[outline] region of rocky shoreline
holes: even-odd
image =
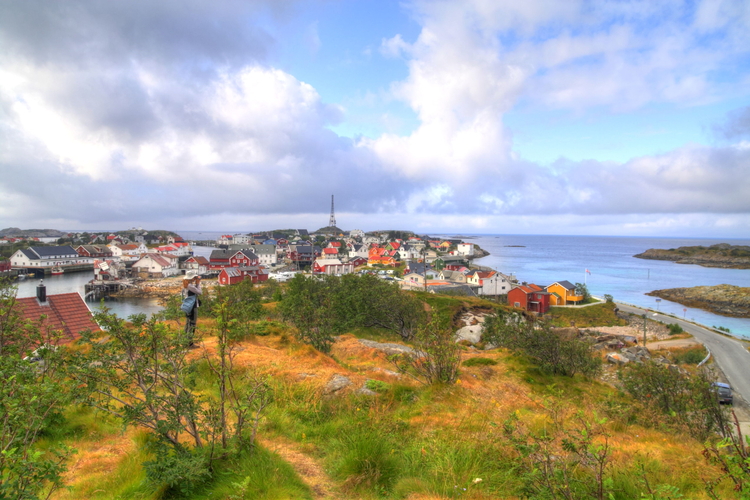
[[[114,298],[155,298],[163,301],[174,295],[181,294],[183,286],[182,283],[182,277],[170,277],[170,278],[147,280],[139,283],[135,286],[126,288],[110,296]],[[204,292],[213,288],[217,282],[216,280],[202,280],[201,285]]]
[[[633,257],[644,259],[673,261],[680,264],[691,264],[709,267],[739,269],[750,269],[750,246],[732,245],[722,243],[707,247],[699,246],[680,247],[676,249],[649,249]]]
[[[719,315],[743,318],[750,318],[750,288],[724,284],[715,286],[699,286],[688,288],[677,288],[657,290],[645,294],[658,297],[690,307],[699,308]]]

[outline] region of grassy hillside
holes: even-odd
[[[562,307],[551,307],[547,315],[547,319],[555,326],[562,327],[567,327],[574,325],[579,328],[583,328],[599,326],[624,326],[628,323],[616,315],[614,310],[617,306],[613,303],[609,303],[605,302],[594,305],[580,308]]]
[[[146,480],[141,463],[152,458],[147,432],[131,428],[125,431],[116,423],[95,410],[69,407],[62,422],[41,445],[65,442],[76,450],[69,460],[66,481],[70,488],[54,493],[53,499],[149,499],[184,498],[197,499],[398,498],[421,499],[466,498],[470,499],[527,498],[535,482],[543,480],[538,467],[545,457],[558,465],[570,463],[571,481],[591,482],[598,456],[604,456],[602,471],[607,493],[613,499],[680,497],[648,495],[650,490],[677,491],[685,498],[706,498],[703,480],[719,477],[720,471],[704,462],[701,443],[664,426],[662,418],[645,412],[610,384],[578,377],[554,377],[539,370],[529,359],[499,348],[491,351],[463,348],[459,381],[453,386],[426,386],[397,373],[385,353],[359,343],[368,331],[339,336],[328,356],[296,341],[291,330],[278,321],[262,321],[254,331],[258,334],[243,341],[236,359],[237,370],[269,379],[275,398],[261,422],[255,450],[231,459],[219,459],[212,465],[217,472],[210,481],[185,494],[177,490],[153,489]],[[216,394],[217,388],[209,384],[208,368],[203,356],[216,357],[215,323],[202,318],[198,326],[203,335],[202,347],[189,354],[196,361],[194,385],[206,394]],[[499,306],[480,300],[424,294],[423,298],[434,313],[451,317],[470,306],[491,309]],[[576,322],[594,321],[611,313],[605,304],[577,310]],[[352,384],[334,393],[325,387],[336,374],[347,377]],[[398,335],[372,330],[379,341],[401,342]],[[723,498],[736,498],[729,483],[718,485]],[[570,317],[558,315],[557,320],[566,322]]]

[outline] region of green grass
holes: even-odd
[[[466,367],[479,366],[497,365],[498,364],[496,360],[490,358],[478,357],[473,357],[475,358],[470,358],[462,362],[462,365]]]
[[[604,302],[593,306],[578,308],[556,307],[551,307],[546,316],[547,320],[554,326],[561,327],[570,327],[572,321],[575,322],[575,326],[580,328],[602,326],[623,326],[628,325],[626,321],[617,317],[614,311],[616,305],[613,303],[608,303]]]

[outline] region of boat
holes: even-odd
[[[51,275],[62,275],[64,272],[63,268],[57,265],[55,266],[53,266],[51,270]]]

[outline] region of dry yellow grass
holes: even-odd
[[[558,411],[571,416],[580,409],[591,418],[597,403],[609,389],[600,383],[578,384],[574,398],[562,401],[551,399],[542,387],[534,389],[524,378],[524,371],[511,362],[509,353],[503,350],[484,352],[465,350],[462,359],[480,356],[497,360],[497,365],[462,367],[459,383],[438,393],[418,414],[410,416],[409,425],[427,436],[437,430],[494,440],[502,439],[502,423],[514,412],[522,416],[525,424],[540,427],[547,424],[549,404],[559,405]],[[238,366],[251,367],[257,372],[285,380],[288,384],[304,384],[321,394],[323,386],[336,374],[346,375],[353,384],[341,392],[346,393],[364,385],[368,378],[390,383],[419,385],[405,377],[396,377],[388,372],[395,369],[382,352],[364,346],[352,335],[344,335],[334,344],[331,357],[285,336],[255,337],[242,343],[235,362]],[[631,426],[620,432],[611,431],[610,444],[614,447],[613,459],[616,467],[629,464],[637,457],[650,457],[663,463],[665,469],[699,478],[717,472],[705,465],[700,456],[700,446],[692,440],[636,426]],[[84,439],[70,444],[78,450],[70,463],[66,479],[78,494],[86,489],[85,484],[101,484],[103,477],[120,467],[135,450],[134,438],[139,431],[132,430],[122,434],[112,434],[93,442]],[[314,459],[306,463],[304,447],[280,436],[264,436],[260,440],[293,464],[302,478],[307,480],[318,498],[337,498],[338,485],[329,479]],[[217,338],[208,336],[201,341],[201,348],[190,352],[190,357],[215,356]],[[210,332],[214,322],[203,319],[199,322],[199,331]],[[426,495],[410,495],[409,499],[420,500],[437,499],[442,497]],[[60,500],[74,498],[69,492],[60,491],[53,498]],[[385,407],[374,407],[367,410],[374,413],[388,411]],[[480,495],[467,498],[489,498]],[[490,421],[497,425],[489,428]]]

